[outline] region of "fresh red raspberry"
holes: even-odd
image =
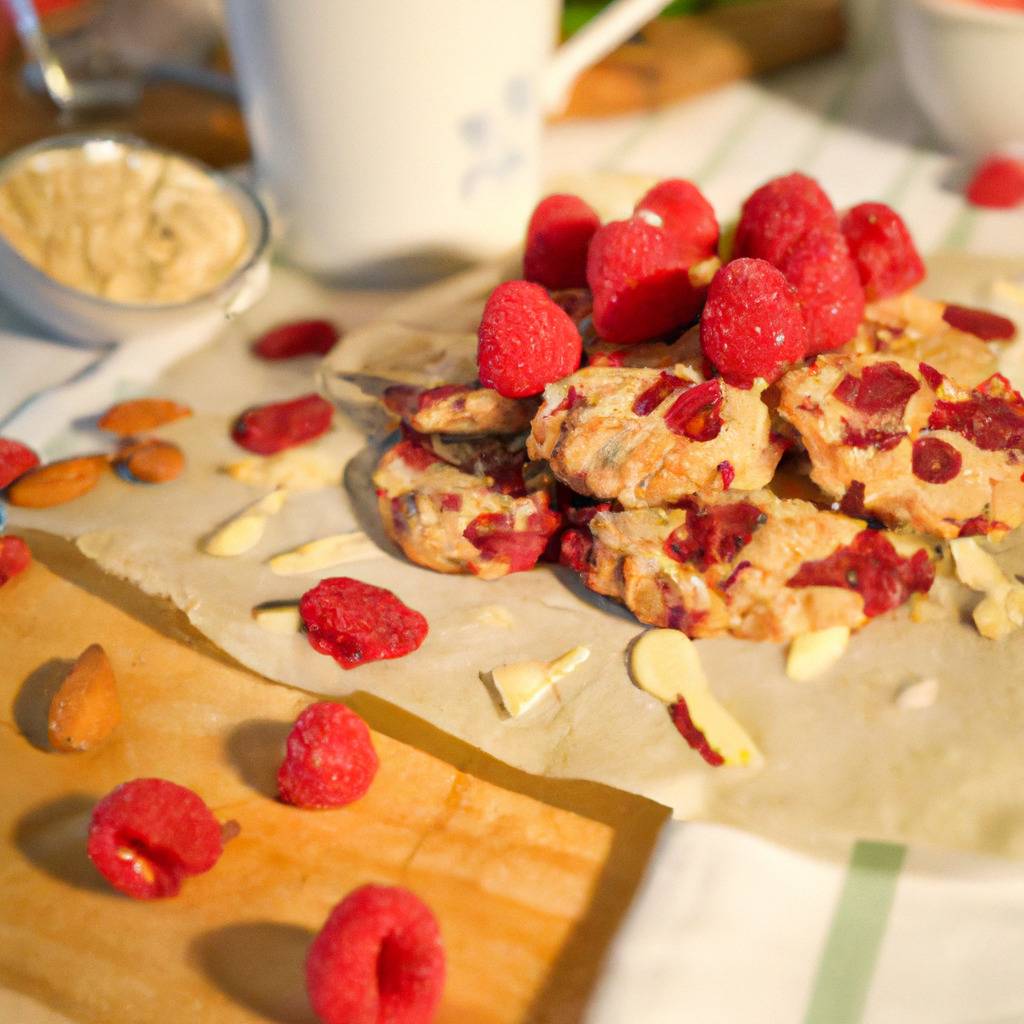
[[[602,339],[615,344],[629,344],[653,338],[696,319],[703,297],[703,290],[691,286],[688,273],[694,257],[680,254],[672,236],[662,228],[655,227],[638,215],[628,220],[612,222],[602,227],[593,237],[588,258],[587,276],[594,300],[593,319],[594,327]]]
[[[306,961],[306,984],[313,1010],[324,1024],[429,1024],[434,1019],[445,983],[445,959],[437,920],[429,908],[413,893],[403,888],[366,885],[353,891],[333,909],[309,950]]]
[[[652,214],[659,218],[665,231],[676,240],[681,253],[691,257],[693,263],[712,256],[718,251],[719,227],[713,207],[695,185],[683,179],[668,179],[661,182],[648,191],[635,206],[635,213],[643,216]]]
[[[255,355],[266,360],[277,361],[310,354],[326,355],[334,346],[340,337],[340,330],[330,321],[320,319],[290,322],[281,325],[265,333],[253,343],[252,350]]]
[[[323,580],[300,598],[300,615],[306,628],[310,645],[319,652],[333,657],[343,669],[349,669],[372,661],[398,658],[417,650],[427,635],[428,625],[423,615],[407,606],[389,590],[346,577],[331,577]]]
[[[968,186],[966,195],[969,201],[976,206],[995,208],[1012,208],[1024,202],[1024,158],[996,154],[986,159],[977,169]]]
[[[528,226],[523,263],[523,277],[553,290],[585,287],[587,253],[592,236],[600,226],[600,217],[582,198],[569,194],[555,194],[542,199],[533,212]]]
[[[780,271],[762,259],[737,259],[725,265],[712,279],[701,323],[701,342],[704,353],[730,385],[749,388],[755,378],[760,377],[771,383],[781,375],[787,365],[802,358],[807,347],[808,335],[792,288]]]
[[[0,537],[0,586],[2,586],[12,578],[27,569],[32,560],[30,550],[23,539],[16,536],[9,535]]]
[[[852,259],[843,236],[832,228],[815,227],[810,229],[792,246],[779,268],[794,289],[807,328],[808,342],[806,354],[810,355],[835,349],[852,339],[864,314],[865,298],[857,268]]]
[[[815,180],[799,173],[792,174],[771,180],[751,194],[743,205],[735,236],[732,257],[757,257],[779,267],[792,246],[812,227],[838,228],[838,218],[830,200]]]
[[[843,217],[841,228],[856,266],[868,301],[904,292],[925,277],[924,265],[907,228],[901,217],[887,205],[880,203],[862,203],[850,209]]]
[[[217,863],[223,848],[222,828],[202,799],[192,790],[163,779],[143,778],[127,782],[117,787],[97,804],[93,811],[87,845],[88,856],[114,887],[134,898],[143,899],[176,896],[185,877],[205,873]]]
[[[547,384],[567,376],[579,368],[582,352],[582,340],[576,325],[539,285],[525,281],[509,281],[501,284],[492,292],[485,306],[478,332],[478,365],[480,382],[505,397],[520,398],[539,394]]]
[[[280,798],[286,803],[305,808],[341,807],[360,799],[369,789],[379,765],[367,725],[358,715],[343,704],[325,701],[312,704],[299,715],[287,738],[285,757],[278,772],[277,781]]]
[[[313,392],[292,400],[253,407],[243,412],[236,421],[232,430],[232,436],[236,443],[254,453],[268,455],[308,442],[324,434],[330,427],[334,408],[324,399]]]
[[[38,465],[40,461],[38,456],[32,449],[18,441],[0,437],[0,489],[5,488],[25,472]]]

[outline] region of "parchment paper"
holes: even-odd
[[[904,611],[884,617],[854,637],[843,660],[823,678],[799,685],[785,677],[782,647],[728,639],[698,642],[716,696],[744,723],[766,756],[762,769],[710,768],[680,739],[663,707],[631,684],[626,669],[627,647],[644,628],[622,609],[587,592],[563,569],[547,567],[492,582],[436,574],[411,565],[383,538],[368,477],[381,449],[352,420],[343,420],[319,446],[347,462],[343,487],[292,496],[255,550],[235,559],[219,559],[201,553],[196,542],[261,493],[220,474],[217,467],[244,454],[229,441],[229,420],[248,404],[296,394],[310,387],[309,367],[259,365],[246,354],[244,343],[276,318],[276,295],[288,282],[280,273],[267,300],[209,347],[172,368],[154,391],[192,404],[201,414],[160,431],[182,445],[190,461],[186,475],[171,485],[135,488],[111,477],[75,504],[44,511],[13,510],[12,522],[71,536],[102,567],[176,603],[210,639],[244,664],[274,679],[326,695],[366,691],[383,697],[515,766],[540,774],[595,779],[669,804],[676,816],[731,823],[800,847],[819,849],[856,836],[982,850],[1024,858],[1024,755],[1024,632],[998,644],[979,637],[966,613],[979,598],[947,579],[936,585],[948,613],[939,621],[912,625]],[[297,597],[321,577],[340,573],[387,587],[427,616],[431,633],[420,650],[401,660],[375,663],[347,672],[311,649],[303,636],[274,636],[253,623],[250,609],[259,602]],[[471,329],[483,298],[502,272],[483,269],[401,303],[385,321],[360,330],[341,343],[324,376],[387,360],[389,345],[409,343],[410,331]],[[518,720],[506,717],[478,673],[511,661],[555,656],[580,643],[591,648],[591,658],[558,686],[558,695]],[[316,537],[359,527],[379,542],[380,556],[307,577],[277,578],[264,564],[270,556]],[[931,291],[962,302],[991,305],[986,286],[997,273],[1022,272],[1024,266],[935,259]],[[894,700],[902,686],[927,676],[939,680],[938,698],[928,709],[902,710]],[[1017,533],[1003,542],[1000,559],[1008,571],[1024,572],[1024,541]],[[505,608],[514,625],[498,626],[489,606]],[[1007,361],[1019,361],[1019,341]]]

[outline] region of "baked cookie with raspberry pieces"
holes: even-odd
[[[547,460],[555,477],[577,493],[604,500],[617,500],[626,508],[669,504],[689,494],[757,489],[771,480],[784,446],[771,436],[769,411],[761,399],[764,382],[746,390],[730,386],[719,379],[699,380],[683,366],[671,371],[657,369],[588,367],[547,387],[543,403],[533,421],[528,447],[530,458]]]
[[[385,389],[381,398],[385,407],[411,429],[421,434],[484,435],[493,434],[506,435],[519,433],[527,429],[539,403],[536,398],[518,399],[504,397],[494,390],[475,384],[452,384],[429,388],[420,388],[409,385],[393,385]]]
[[[560,524],[560,516],[549,507],[548,494],[542,490],[527,491],[522,475],[523,463],[513,461],[506,477],[472,474],[446,462],[416,440],[407,438],[386,451],[373,474],[381,519],[387,533],[413,563],[444,573],[469,573],[488,580],[533,568]],[[518,486],[512,486],[512,477],[518,473]]]
[[[865,528],[864,523],[841,514],[820,510],[805,501],[779,499],[765,490],[751,493],[686,499],[674,508],[598,512],[589,522],[589,545],[577,567],[588,588],[625,604],[643,623],[682,630],[692,637],[733,636],[755,640],[782,641],[806,632],[834,626],[861,627],[871,618],[899,606],[914,592],[927,592],[934,578],[934,567],[926,548],[907,553],[899,552],[888,535]]]
[[[699,325],[695,325],[679,336],[668,340],[656,340],[624,346],[618,346],[595,338],[590,340],[584,339],[584,357],[588,366],[666,369],[679,365],[686,367],[696,379],[700,378],[703,365],[703,354],[701,349]]]
[[[1002,376],[995,375],[971,388],[962,387],[928,364],[879,353],[871,355],[825,355],[803,368],[791,370],[780,382],[778,411],[798,431],[811,462],[811,478],[828,494],[842,500],[845,511],[876,517],[888,525],[909,525],[919,532],[945,538],[977,534],[1001,534],[1024,523],[1024,401]]]

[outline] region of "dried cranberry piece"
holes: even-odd
[[[865,486],[863,482],[855,480],[851,483],[840,502],[840,511],[848,516],[865,519],[869,518],[869,513],[864,504],[865,494]]]
[[[418,409],[422,410],[456,395],[467,394],[472,390],[468,385],[460,384],[449,384],[423,390],[418,396]]]
[[[912,468],[914,475],[926,482],[937,484],[948,483],[959,474],[962,464],[962,456],[954,447],[947,442],[935,437],[922,437],[914,442],[912,450]]]
[[[747,502],[739,502],[732,504],[712,506],[702,510],[691,504],[687,509],[685,526],[675,529],[664,542],[664,550],[671,558],[682,563],[692,562],[703,572],[715,564],[732,561],[751,539],[756,528],[765,521],[764,513],[757,507]]]
[[[718,585],[718,589],[724,593],[728,592],[736,582],[742,572],[752,567],[751,561],[743,560],[736,565],[727,578]]]
[[[1010,341],[1016,336],[1016,326],[1012,320],[991,312],[957,305],[947,305],[943,313],[943,320],[954,328],[974,335],[985,340]]]
[[[593,537],[588,529],[576,527],[565,530],[560,539],[559,563],[568,567],[581,574],[585,572],[590,568],[589,561],[593,545]]]
[[[565,397],[561,403],[551,411],[552,414],[565,411],[570,411],[586,399],[574,386],[570,385],[568,389]]]
[[[12,535],[0,536],[0,586],[4,585],[13,577],[27,569],[32,560],[28,546],[22,538]]]
[[[944,378],[941,372],[928,364],[921,362],[919,365],[919,371],[932,390],[937,391],[942,384]]]
[[[870,415],[886,413],[902,418],[910,398],[920,389],[919,381],[893,361],[867,365],[859,378],[850,374],[845,375],[834,390],[833,394],[842,403],[863,413]]]
[[[851,544],[841,547],[824,559],[804,563],[787,582],[789,587],[830,586],[852,590],[862,595],[865,616],[873,617],[899,606],[914,592],[928,593],[934,579],[934,565],[924,550],[919,550],[909,559],[900,556],[889,541],[878,531],[864,530],[855,537]]]
[[[440,506],[443,511],[452,511],[457,512],[461,510],[462,504],[462,496],[454,493],[443,493],[440,498]]]
[[[938,401],[929,418],[928,425],[931,430],[950,430],[960,434],[979,448],[990,451],[1017,449],[1024,449],[1024,413],[1015,405],[1003,399],[986,394],[980,387],[975,389],[970,398],[960,402]]]
[[[242,413],[235,423],[232,432],[233,439],[241,446],[257,454],[272,454],[310,441],[324,434],[330,427],[334,408],[318,394],[311,393],[295,399],[251,408]]]
[[[428,907],[411,892],[403,888],[366,885],[353,891],[334,908],[310,947],[305,964],[306,984],[312,1008],[322,1024],[431,1024],[444,991],[445,961],[438,922]]]
[[[537,510],[528,517],[524,529],[516,529],[516,523],[511,513],[484,513],[473,518],[462,534],[472,545],[478,549],[485,560],[501,560],[508,563],[510,573],[530,570],[534,567],[546,548],[550,537],[556,532],[561,523],[561,515],[546,506],[546,499],[537,499]]]
[[[5,488],[24,473],[38,465],[40,461],[38,456],[32,449],[18,441],[0,437],[0,489]]]
[[[665,425],[673,432],[698,442],[706,442],[718,437],[722,424],[720,411],[723,400],[721,382],[717,379],[712,379],[690,387],[679,396],[665,414]]]
[[[417,440],[415,434],[409,432],[407,436],[394,447],[393,453],[415,471],[423,471],[434,463],[443,462],[437,455]]]
[[[293,322],[281,325],[265,333],[252,346],[253,353],[259,357],[271,361],[282,360],[310,354],[327,355],[340,338],[340,331],[332,322],[321,319],[313,319]]]
[[[707,618],[707,611],[703,609],[691,609],[685,604],[677,588],[669,580],[661,579],[658,583],[658,588],[665,610],[665,616],[664,625],[668,628],[676,629],[691,637],[695,635],[702,622]]]
[[[347,577],[331,577],[325,579],[301,596],[299,609],[311,646],[320,653],[331,656],[345,670],[373,661],[402,657],[416,650],[423,642],[428,632],[428,623],[420,613],[408,607],[391,591]]]
[[[906,431],[891,431],[873,428],[863,429],[857,429],[844,420],[844,426],[843,443],[855,448],[863,448],[874,447],[881,451],[886,451],[895,447],[907,435]]]
[[[726,491],[730,489],[731,485],[735,478],[735,471],[732,465],[728,460],[724,460],[716,467],[722,479],[723,490]]]
[[[669,713],[674,725],[690,747],[699,753],[702,758],[709,764],[713,766],[718,766],[724,763],[724,758],[711,747],[703,733],[692,721],[685,699],[679,696],[676,702],[669,709]]]
[[[1009,529],[1005,524],[989,519],[984,516],[976,516],[963,522],[960,527],[958,537],[981,536],[997,530],[1005,530]]]
[[[651,413],[675,391],[688,386],[687,382],[674,374],[667,372],[662,372],[653,384],[636,396],[632,406],[632,412],[639,416],[645,416]]]

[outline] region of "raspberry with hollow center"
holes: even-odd
[[[736,231],[732,254],[734,258],[749,257],[763,259],[776,266],[780,266],[792,247],[811,228],[838,229],[838,217],[828,197],[816,181],[800,173],[793,173],[770,181],[753,192],[744,203]]]
[[[841,227],[867,298],[872,300],[896,294],[908,289],[922,280],[925,275],[925,268],[908,229],[900,216],[886,204],[870,202],[854,206],[843,217]]]
[[[282,324],[266,332],[252,344],[252,353],[260,358],[271,361],[285,360],[309,354],[324,355],[330,352],[339,339],[340,331],[332,322],[322,319],[309,319]]]
[[[569,194],[554,194],[542,199],[533,212],[528,225],[523,264],[523,276],[528,281],[537,283],[553,290],[579,288],[586,286],[586,270],[587,254],[592,237],[600,225],[600,217],[582,198]]]
[[[366,885],[353,891],[333,909],[309,950],[306,961],[306,984],[313,1010],[324,1024],[431,1024],[444,990],[445,960],[438,923],[430,909],[414,894],[404,888]]]
[[[32,449],[18,441],[11,439],[0,437],[0,489],[5,488],[20,476],[29,470],[39,465],[39,457]]]
[[[149,899],[169,897],[177,894],[184,879],[210,870],[220,858],[223,848],[221,825],[200,797],[190,789],[162,779],[142,778],[121,784],[98,803],[93,811],[87,845],[88,855],[98,869],[114,887],[134,898]]]
[[[330,427],[334,408],[318,394],[310,393],[292,400],[253,407],[244,411],[232,427],[232,437],[237,444],[257,454],[269,455],[310,441],[324,434]]]
[[[419,648],[428,633],[428,624],[423,615],[407,606],[391,591],[347,577],[332,577],[325,579],[301,596],[299,609],[311,646],[319,652],[331,656],[345,670],[373,661],[403,657]]]
[[[779,377],[787,365],[803,357],[807,344],[807,331],[792,288],[781,272],[762,259],[736,259],[725,265],[712,280],[701,323],[701,343],[704,354],[718,370],[727,383],[740,387],[749,387],[758,376],[770,383]]]
[[[319,702],[308,706],[298,717],[287,738],[285,757],[278,771],[277,780],[279,795],[284,802],[304,808],[341,807],[360,799],[368,790],[380,765],[366,723],[354,712],[341,703]]]
[[[507,281],[494,289],[487,301],[478,331],[477,359],[481,384],[508,398],[521,398],[539,394],[547,384],[567,376],[578,368],[582,354],[582,339],[576,326],[566,312],[555,303],[540,285],[525,281]]]

